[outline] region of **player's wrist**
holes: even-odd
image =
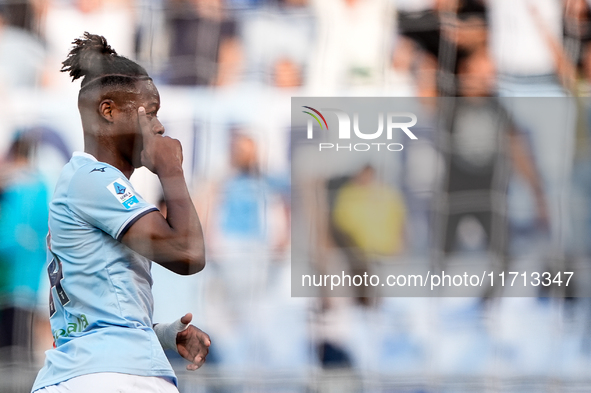
[[[157,167],[155,173],[161,178],[184,177],[184,172],[181,164],[168,164]]]
[[[178,353],[178,350],[176,342],[177,334],[183,331],[187,328],[189,324],[182,323],[180,319],[179,319],[171,323],[160,323],[153,325],[153,328],[163,349],[167,350],[168,349],[173,350]]]

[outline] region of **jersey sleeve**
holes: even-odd
[[[121,173],[112,167],[90,168],[86,166],[79,169],[72,178],[68,191],[68,203],[70,210],[85,221],[107,233],[119,241],[130,227],[140,218],[147,213],[158,210],[155,206],[147,202],[134,190],[132,185]]]

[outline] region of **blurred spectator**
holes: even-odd
[[[483,47],[487,42],[487,8],[485,4],[485,0],[438,0],[438,9],[441,15],[441,32],[444,39],[454,44],[457,49],[461,51],[473,51]]]
[[[573,1],[561,2],[550,0],[529,1],[525,0],[508,1],[489,1],[491,52],[499,73],[498,88],[500,97],[558,97],[553,100],[502,100],[517,125],[528,134],[542,179],[543,191],[548,196],[550,240],[546,245],[547,249],[543,253],[552,269],[564,269],[564,257],[568,241],[571,237],[572,218],[564,212],[569,210],[570,191],[563,181],[571,178],[575,143],[575,107],[570,99],[566,99],[573,87],[575,51],[565,45],[564,17],[572,11],[563,7],[571,8]],[[545,120],[538,114],[544,107],[552,109],[553,117]]]
[[[221,86],[233,83],[238,79],[242,60],[242,51],[240,42],[238,38],[237,23],[225,10],[223,0],[169,0],[167,20],[169,35],[169,64],[164,76],[166,81],[173,85],[194,85],[203,86],[214,85]]]
[[[569,47],[575,54],[573,58],[577,65],[579,74],[578,83],[576,95],[589,96],[591,91],[590,85],[591,79],[591,6],[584,0],[569,0],[565,13],[565,52],[569,53]],[[569,8],[568,4],[572,5]]]
[[[402,0],[402,8],[398,15],[400,31],[403,37],[407,37],[417,43],[421,47],[424,58],[422,66],[432,70],[434,61],[437,65],[437,78],[436,83],[438,94],[444,96],[452,96],[456,94],[456,83],[455,76],[458,56],[483,48],[486,44],[487,38],[487,9],[484,0],[439,0],[435,1],[421,1],[412,5]],[[419,95],[423,91],[430,95],[430,89],[419,89]],[[404,52],[409,46],[403,42],[401,48]],[[417,83],[422,83],[420,75]],[[396,59],[400,65],[399,54]]]
[[[38,36],[40,35],[40,21],[39,19],[43,5],[43,0],[4,0],[0,2],[0,13],[4,14],[5,23],[16,28],[22,29],[33,35]]]
[[[420,56],[424,53],[416,43],[405,37],[399,36],[396,41],[389,70],[387,76],[386,84],[391,92],[390,94],[394,96],[416,96],[419,94],[418,83],[419,78],[414,78],[414,76],[419,74],[417,70]]]
[[[311,5],[317,22],[315,47],[310,65],[308,84],[313,91],[322,92],[337,92],[347,88],[362,87],[372,87],[377,88],[384,82],[385,74],[390,58],[395,13],[392,2],[388,0],[311,0]]]
[[[414,41],[425,51],[436,57],[438,57],[440,33],[440,25],[439,18],[436,7],[436,0],[419,1],[397,0],[397,9],[398,29],[401,36]]]
[[[60,73],[61,63],[67,56],[73,41],[87,31],[91,33],[103,35],[113,47],[117,49],[119,54],[130,58],[134,53],[135,30],[134,15],[134,9],[130,0],[75,0],[66,2],[57,0],[47,0],[47,5],[43,14],[44,22],[43,36],[46,40],[49,56],[44,81],[47,86],[57,86],[64,88],[77,89],[66,73]]]
[[[492,95],[495,84],[495,70],[486,50],[479,50],[460,59],[458,66],[458,90],[460,97],[454,101],[451,108],[447,107],[441,109],[447,131],[443,144],[446,153],[447,171],[444,195],[441,201],[442,215],[440,248],[446,256],[455,251],[489,251],[496,257],[501,269],[506,269],[507,237],[507,206],[506,197],[509,180],[509,165],[512,160],[514,170],[524,178],[534,192],[539,221],[543,226],[547,227],[547,209],[541,181],[536,170],[526,139],[516,129],[507,112]]]
[[[285,196],[288,191],[284,184],[261,173],[259,159],[258,146],[255,139],[242,133],[234,133],[231,138],[231,172],[227,178],[212,186],[209,197],[194,199],[201,202],[208,201],[207,215],[203,216],[210,259],[218,280],[214,280],[209,291],[210,303],[215,305],[210,311],[222,362],[229,364],[240,364],[248,358],[251,350],[247,345],[254,345],[258,340],[257,326],[262,322],[257,319],[264,296],[270,284],[268,280],[272,262],[283,259],[289,245],[288,219],[289,211]]]
[[[570,243],[572,254],[578,257],[589,254],[591,250],[591,211],[588,206],[591,199],[591,107],[588,99],[577,98],[577,121],[573,168],[573,178],[572,182],[573,188],[572,203],[570,212],[573,218],[573,236]],[[591,90],[591,8],[585,0],[569,0],[566,5],[565,16],[565,57],[569,47],[576,52],[577,83],[574,93],[578,96],[589,97]]]
[[[6,12],[6,7],[0,4],[0,89],[4,88],[12,90],[18,88],[31,88],[37,86],[41,80],[42,72],[45,60],[45,50],[43,45],[39,39],[25,29],[11,25],[9,22],[10,15]]]
[[[438,9],[441,23],[440,32],[441,36],[440,45],[440,52],[438,58],[438,88],[440,95],[447,96],[457,95],[458,86],[454,76],[457,72],[458,61],[460,57],[468,53],[487,50],[488,39],[487,26],[487,9],[484,0],[438,0]]]
[[[543,94],[562,95],[561,89],[556,75],[557,69],[556,59],[549,41],[562,42],[563,26],[563,13],[560,2],[552,0],[538,0],[534,2],[525,0],[498,0],[488,2],[490,26],[489,32],[491,53],[498,71],[500,87],[504,95],[538,95]]]
[[[371,260],[377,256],[391,256],[400,254],[405,248],[404,239],[406,208],[401,195],[394,189],[377,181],[375,169],[368,164],[343,185],[337,189],[331,216],[332,231],[335,242],[346,254],[351,275],[361,275],[372,272]],[[360,286],[358,295],[361,301],[367,303],[367,286]]]
[[[351,245],[368,255],[378,255],[387,256],[399,254],[404,250],[404,230],[405,212],[404,203],[400,194],[392,188],[378,182],[375,171],[371,165],[367,165],[357,173],[344,185],[338,190],[332,215],[332,219],[336,229],[349,238]]]
[[[213,247],[213,253],[219,252],[223,254],[225,249],[223,243],[230,241],[246,242],[251,246],[255,243],[265,244],[271,250],[285,250],[287,243],[287,233],[283,227],[278,232],[275,226],[278,218],[272,216],[277,203],[283,205],[283,198],[287,190],[285,185],[278,179],[271,178],[261,173],[260,168],[258,146],[253,138],[242,134],[233,134],[231,142],[231,175],[217,186],[214,186],[217,204],[213,209],[215,215],[210,222],[213,226],[210,239]],[[282,206],[279,211],[286,212]],[[278,225],[286,225],[284,221]]]
[[[46,257],[45,239],[47,232],[48,206],[48,192],[43,179],[37,171],[33,169],[30,159],[36,143],[31,134],[21,133],[15,139],[2,166],[0,205],[0,262],[3,266],[4,287],[0,296],[0,348],[2,360],[25,361],[32,362],[33,340],[33,330],[37,311],[38,291],[44,268]]]
[[[298,65],[289,59],[286,58],[277,60],[274,64],[274,68],[273,73],[274,81],[273,85],[281,89],[291,89],[299,87],[302,85],[302,75],[301,70]]]
[[[313,42],[313,19],[309,7],[305,7],[307,1],[297,0],[278,0],[271,1],[269,6],[259,12],[246,14],[242,18],[241,31],[244,47],[247,71],[247,77],[252,80],[261,81],[270,84],[274,84],[273,75],[279,65],[287,65],[288,61],[291,67],[298,70],[300,80],[302,80],[310,54],[309,52]]]

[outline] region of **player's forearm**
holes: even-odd
[[[171,233],[170,240],[164,243],[164,248],[176,257],[171,260],[169,268],[181,274],[192,274],[202,270],[205,265],[205,251],[203,234],[199,218],[189,193],[184,177],[182,169],[178,168],[159,175],[164,195],[167,211],[166,219],[170,227]]]

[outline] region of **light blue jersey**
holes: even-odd
[[[50,302],[50,321],[56,347],[46,352],[46,361],[35,382],[33,390],[58,383],[80,375],[101,372],[114,372],[145,376],[159,376],[171,379],[176,385],[176,377],[152,328],[153,300],[151,290],[151,261],[136,253],[121,243],[120,239],[137,219],[157,209],[143,200],[135,191],[122,172],[110,165],[97,161],[91,154],[75,153],[63,170],[50,205],[48,247],[48,273],[51,287]]]

